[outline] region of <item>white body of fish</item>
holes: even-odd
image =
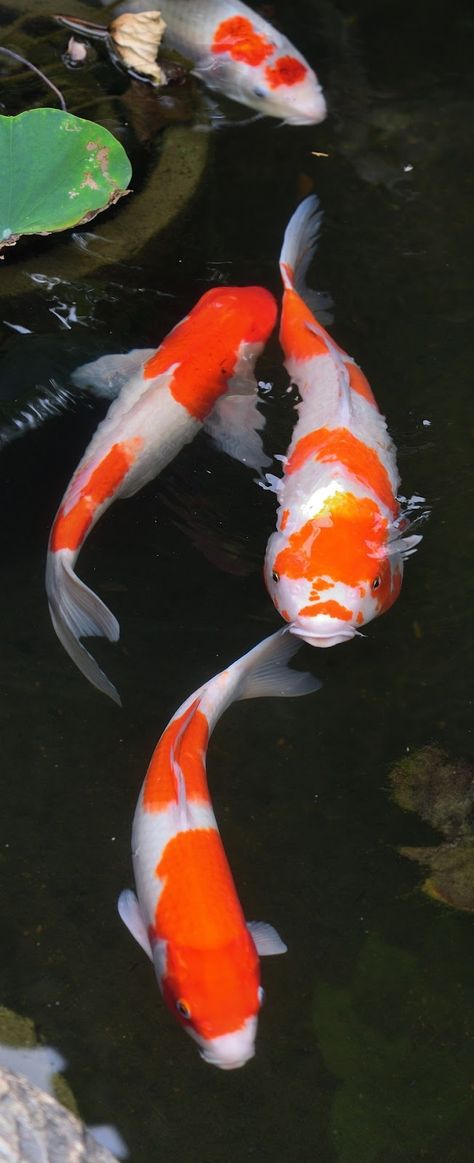
[[[317,76],[304,57],[283,34],[246,5],[236,0],[125,0],[114,8],[114,13],[159,9],[166,23],[165,44],[193,62],[193,72],[208,86],[245,105],[294,125],[315,124],[326,117],[326,104]]]

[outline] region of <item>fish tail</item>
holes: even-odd
[[[284,628],[263,641],[236,663],[242,671],[241,681],[237,698],[244,699],[266,696],[294,697],[317,691],[321,685],[320,681],[308,673],[290,669],[288,663],[297,651],[298,647],[288,629]]]
[[[288,289],[295,289],[305,299],[307,271],[316,249],[317,241],[322,218],[322,213],[319,208],[319,200],[316,195],[311,195],[300,204],[288,223],[285,233],[280,258],[280,268],[284,285]]]
[[[74,572],[71,550],[48,551],[46,574],[46,587],[52,623],[58,637],[64,648],[81,672],[94,686],[120,705],[121,701],[117,690],[79,640],[84,636],[104,636],[111,641],[117,641],[119,637],[119,625],[116,618],[98,596],[83,583]]]

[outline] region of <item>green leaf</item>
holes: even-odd
[[[131,178],[131,166],[124,149],[108,130],[97,124],[56,109],[41,108],[26,111],[15,117],[0,116],[0,247],[14,244],[22,234],[45,234],[68,228],[88,220],[124,195]]]

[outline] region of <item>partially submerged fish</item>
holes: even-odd
[[[238,0],[154,0],[126,0],[114,7],[114,11],[139,11],[158,7],[166,23],[165,43],[194,63],[193,73],[208,86],[243,104],[293,125],[313,124],[322,121],[326,115],[326,104],[317,77],[303,56],[285,36],[249,7]]]
[[[80,370],[73,379],[80,387],[93,378],[114,392],[125,379],[125,383],[93,437],[65,493],[50,534],[46,572],[46,586],[52,623],[64,648],[90,682],[119,703],[118,692],[79,640],[83,636],[102,635],[115,642],[119,636],[119,622],[103,603],[76,575],[73,568],[83,543],[100,516],[115,499],[132,496],[163,469],[204,424],[223,449],[250,466],[259,467],[269,461],[263,454],[258,430],[264,422],[256,407],[254,363],[276,322],[276,302],[263,287],[213,289],[205,293],[187,317],[176,326],[156,351],[135,351],[126,356],[108,356]]]
[[[305,285],[305,275],[314,252],[320,221],[317,198],[310,196],[298,207],[286,230],[280,261],[284,290],[280,337],[287,369],[302,398],[281,481],[274,482],[279,502],[277,529],[268,542],[265,564],[265,580],[273,601],[294,634],[319,647],[331,646],[353,637],[361,626],[389,608],[400,593],[404,561],[421,539],[420,535],[402,536],[409,522],[401,516],[396,494],[399,482],[395,448],[368,382],[355,361],[340,348],[314,316],[308,304],[311,294]]]
[[[259,955],[283,953],[287,949],[272,926],[259,922],[246,924],[214,816],[206,776],[206,753],[211,732],[227,707],[236,700],[271,695],[297,696],[316,690],[320,684],[308,674],[290,670],[287,665],[298,646],[285,629],[271,636],[193,693],[176,712],[157,745],[140,794],[133,823],[132,850],[137,897],[130,889],[120,894],[119,915],[152,962],[166,1004],[182,1026],[198,1044],[204,1060],[225,1070],[243,1066],[254,1054],[258,1015],[262,1002]]]

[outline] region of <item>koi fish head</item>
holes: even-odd
[[[291,632],[317,647],[327,647],[339,644],[355,636],[362,626],[390,607],[398,596],[402,583],[405,543],[400,542],[397,550],[389,544],[389,525],[372,500],[343,493],[336,494],[318,515],[290,533],[283,527],[269,539],[265,565],[265,581],[274,603],[284,619],[289,622]]]
[[[263,996],[260,984],[259,958],[247,929],[243,925],[241,935],[224,946],[215,948],[194,948],[168,943],[163,976],[158,971],[164,1000],[185,1031],[198,1043],[201,1055],[205,1061],[222,1069],[234,1069],[243,1066],[254,1054],[259,1011]]]
[[[222,21],[216,28],[211,48],[212,63],[203,75],[207,83],[223,90],[229,97],[256,109],[263,114],[279,118],[289,124],[313,124],[322,121],[326,115],[326,105],[322,91],[315,74],[303,57],[286,38],[267,25],[263,29],[247,17],[236,15]]]
[[[288,125],[306,125],[318,123],[325,119],[327,111],[325,100],[315,74],[301,58],[287,54],[277,58],[275,63],[259,70],[259,75],[246,78],[252,85],[249,96],[249,104],[263,114],[279,118]]]

